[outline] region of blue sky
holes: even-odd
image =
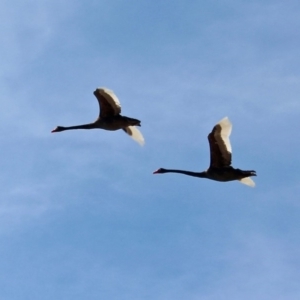
[[[105,299],[208,300],[299,299],[300,295],[300,234],[299,170],[300,60],[299,20],[300,4],[296,1],[123,1],[18,1],[5,1],[0,3],[0,66],[1,100],[0,121],[1,140],[0,207],[0,300]],[[237,182],[221,183],[174,174],[151,175],[155,169],[162,167],[201,171],[209,166],[209,153],[207,136],[214,125],[227,115],[233,124],[231,139],[233,151],[233,166],[257,171],[256,188],[252,189]],[[98,104],[93,95],[94,88],[103,86],[114,90],[121,102],[123,115],[140,119],[146,143],[142,148],[121,131],[111,132],[100,130],[49,133],[55,126],[80,124],[92,121],[98,116]]]

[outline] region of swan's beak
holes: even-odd
[[[158,174],[159,172],[158,171],[160,170],[157,170],[152,173],[154,174]]]

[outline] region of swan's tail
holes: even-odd
[[[132,126],[141,126],[140,122],[141,124],[141,121],[140,120],[128,117],[126,117],[122,116],[123,120],[127,120],[126,121],[127,124],[125,125]]]
[[[256,173],[256,171],[252,170],[239,170],[241,171],[241,175],[246,176],[244,177],[257,176]]]
[[[239,180],[241,183],[242,183],[251,187],[255,187],[255,183],[250,177],[246,177]]]
[[[139,130],[134,126],[128,126],[122,129],[128,134],[128,135],[142,146],[145,144],[145,141],[143,136]]]

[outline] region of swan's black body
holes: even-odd
[[[253,171],[245,171],[231,167],[226,167],[222,168],[210,168],[206,171],[200,172],[195,172],[182,170],[172,169],[167,169],[161,168],[154,172],[154,174],[175,173],[183,174],[186,175],[194,177],[211,179],[212,180],[224,182],[235,180],[240,180],[246,177],[255,176],[256,176],[256,172],[252,170]]]

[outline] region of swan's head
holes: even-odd
[[[153,174],[162,174],[167,172],[167,170],[163,168],[159,168],[159,169],[153,172]]]
[[[52,133],[56,132],[60,132],[64,130],[65,130],[65,128],[61,126],[57,126],[56,128],[51,131]]]

